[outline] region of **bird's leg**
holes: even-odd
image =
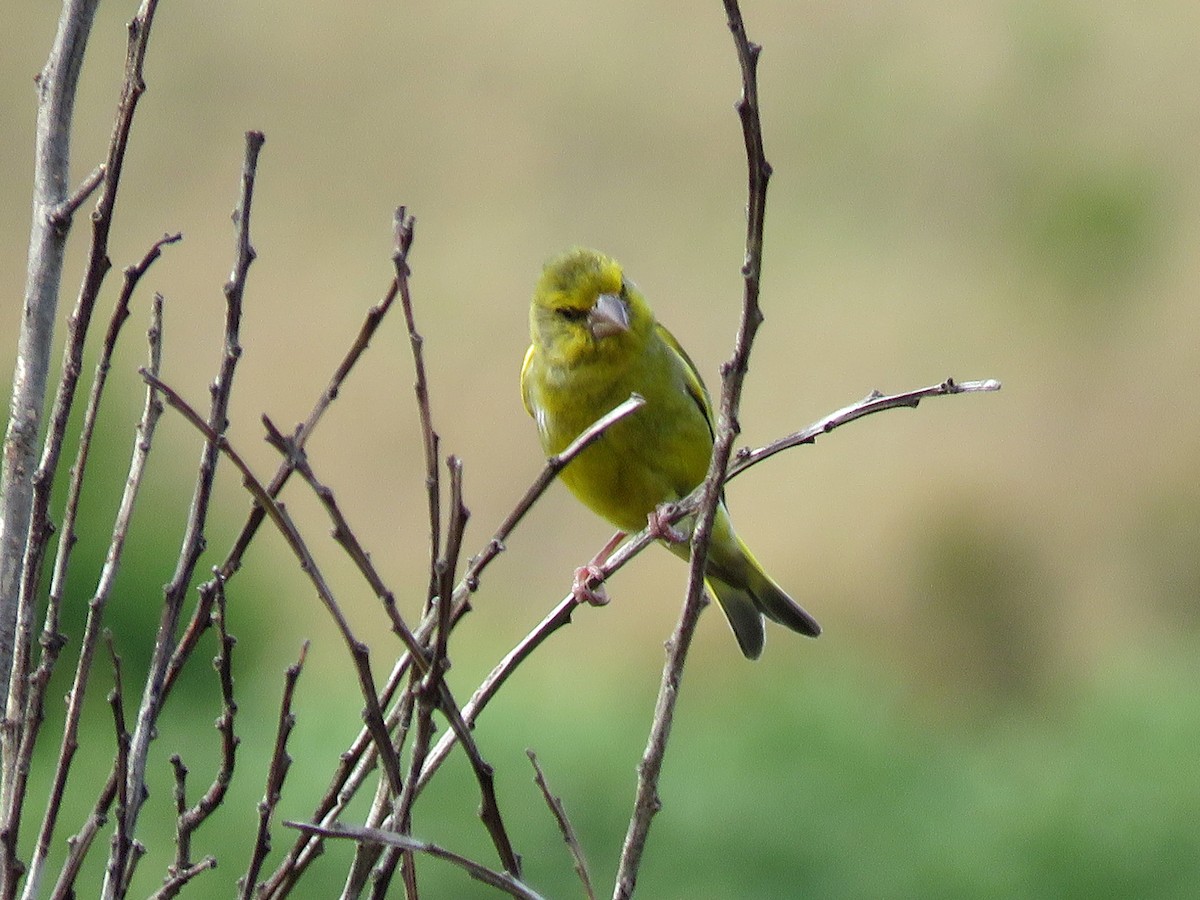
[[[587,603],[593,606],[605,605],[610,601],[602,582],[605,576],[600,568],[626,536],[626,532],[618,531],[594,557],[589,563],[576,569],[571,592],[576,603]],[[591,586],[592,581],[597,582],[596,587]]]
[[[651,511],[648,515],[648,529],[651,536],[675,544],[687,542],[689,538],[687,534],[673,526],[670,520],[679,510],[675,503],[668,502],[660,505]]]

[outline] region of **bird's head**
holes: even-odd
[[[545,353],[569,364],[595,354],[618,355],[635,349],[653,325],[653,317],[644,299],[635,286],[626,279],[619,263],[597,251],[575,248],[553,259],[545,267],[534,294],[530,312],[532,341]]]

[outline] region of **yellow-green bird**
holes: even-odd
[[[575,248],[548,262],[534,291],[530,313],[531,341],[520,376],[524,405],[537,424],[543,450],[549,455],[561,452],[588,426],[636,392],[646,404],[614,425],[563,469],[559,476],[579,500],[625,533],[650,525],[679,557],[687,559],[691,548],[655,514],[661,505],[684,498],[706,477],[715,433],[710,398],[693,363],[669,331],[657,322],[646,301],[615,260],[593,250]],[[770,578],[736,535],[723,502],[717,508],[707,562],[706,584],[722,607],[746,658],[759,658],[765,643],[763,616],[813,638],[820,633],[820,625]],[[586,600],[591,565],[577,572],[576,595]]]

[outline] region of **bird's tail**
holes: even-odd
[[[720,506],[716,517],[706,565],[706,584],[723,609],[744,655],[751,660],[761,656],[765,640],[764,616],[800,634],[816,638],[821,632],[821,627],[814,618],[790,597],[764,570],[733,530],[726,511]],[[686,559],[691,549],[685,544],[671,546],[676,553]]]

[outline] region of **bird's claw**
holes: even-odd
[[[608,604],[610,600],[603,584],[604,573],[596,564],[589,564],[578,568],[575,572],[571,594],[577,604],[587,603],[592,606],[603,606]]]
[[[688,535],[673,526],[670,520],[678,510],[676,505],[672,503],[665,503],[652,510],[648,515],[648,531],[652,537],[676,544],[684,543],[689,540]]]

